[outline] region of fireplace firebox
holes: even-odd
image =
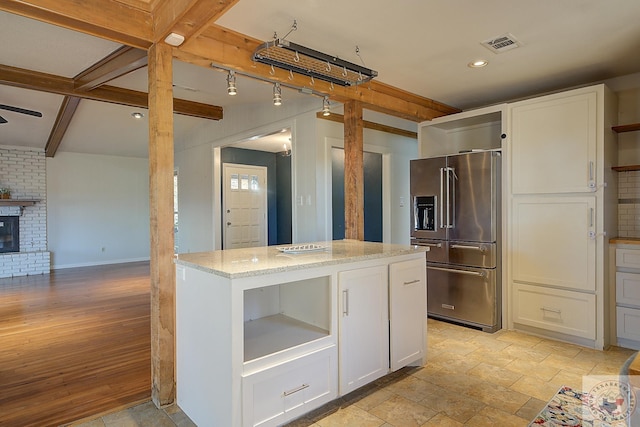
[[[16,252],[20,252],[19,235],[19,216],[0,216],[0,253]]]

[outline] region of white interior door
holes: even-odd
[[[223,188],[223,213],[224,249],[261,246],[267,246],[267,239],[267,168],[261,166],[241,165],[224,163],[223,168],[224,183]]]

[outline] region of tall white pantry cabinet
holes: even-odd
[[[617,138],[611,128],[617,122],[617,103],[614,94],[603,84],[507,104],[507,131],[509,148],[508,177],[505,181],[508,204],[507,235],[507,282],[509,286],[508,327],[600,349],[609,345],[609,325],[607,308],[609,304],[608,239],[617,233],[617,183],[612,168],[617,162]]]

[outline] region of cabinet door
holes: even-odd
[[[339,306],[340,319],[339,326],[339,348],[340,394],[344,395],[388,373],[389,367],[388,293],[388,269],[386,265],[341,272],[339,274],[340,301]]]
[[[420,360],[421,365],[424,361],[426,337],[426,258],[390,264],[389,269],[390,350],[390,363],[392,372],[414,362]]]
[[[513,265],[513,281],[556,286],[575,290],[595,291],[596,263],[595,214],[595,197],[516,197],[513,201],[511,258]]]
[[[577,95],[554,95],[515,103],[510,106],[511,140],[511,157],[512,193],[517,194],[588,192],[594,190],[596,181],[596,92]]]

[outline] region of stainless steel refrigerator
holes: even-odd
[[[410,164],[410,189],[413,206],[411,213],[411,244],[429,246],[430,250],[427,254],[427,310],[429,316],[457,322],[491,332],[501,328],[501,193],[500,189],[501,173],[501,159],[499,151],[479,151],[446,156],[412,160]]]

